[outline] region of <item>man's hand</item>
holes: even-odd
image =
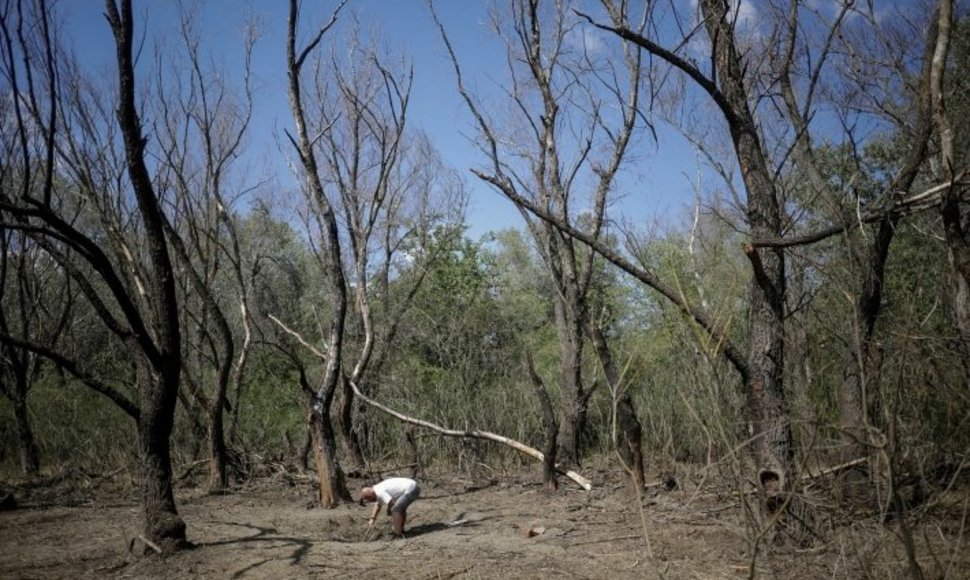
[[[374,523],[375,523],[375,519],[374,517],[370,517],[368,520],[368,524],[367,527],[369,528],[373,527]]]

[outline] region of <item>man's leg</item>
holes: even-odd
[[[392,525],[394,534],[403,537],[404,533],[404,527],[406,519],[406,513],[405,509],[400,511],[395,511],[391,513],[392,521]]]

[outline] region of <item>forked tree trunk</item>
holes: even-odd
[[[868,429],[876,416],[871,411],[877,403],[881,360],[875,343],[875,327],[882,308],[882,290],[886,263],[896,227],[896,219],[888,218],[880,222],[871,243],[867,243],[854,232],[849,235],[850,251],[860,275],[860,281],[855,304],[854,328],[844,367],[843,378],[838,390],[838,402],[842,444],[836,462],[844,464],[869,455],[872,450],[868,444]],[[856,497],[865,492],[862,487],[868,487],[868,478],[862,465],[856,465],[842,473],[842,492],[848,497]]]
[[[965,374],[965,386],[970,390],[970,233],[967,229],[967,216],[964,210],[967,188],[965,182],[967,166],[967,142],[965,121],[956,119],[967,113],[958,107],[948,110],[947,84],[944,78],[948,71],[948,56],[951,52],[957,57],[949,72],[956,79],[964,78],[967,72],[966,43],[966,18],[955,31],[954,3],[950,0],[940,0],[937,10],[937,34],[930,71],[930,91],[934,125],[939,136],[940,156],[939,163],[944,176],[952,185],[946,191],[940,211],[944,228],[948,260],[951,267],[951,285],[952,307],[959,335]],[[953,184],[958,172],[963,174],[964,184]],[[956,45],[951,49],[951,43]]]
[[[786,504],[796,481],[793,438],[788,406],[783,385],[784,378],[786,277],[784,250],[779,248],[757,249],[747,245],[745,251],[751,263],[753,273],[749,293],[748,404],[755,417],[755,455],[758,465],[758,481],[762,495],[762,507],[771,515]],[[779,238],[782,234],[782,212],[771,171],[766,160],[757,126],[749,104],[742,56],[735,45],[733,24],[729,21],[728,3],[720,0],[701,0],[700,7],[713,50],[712,54],[722,100],[721,107],[726,117],[747,197],[746,215],[752,238]]]
[[[320,507],[331,508],[337,507],[343,501],[352,501],[351,496],[347,488],[345,478],[337,460],[335,434],[332,423],[327,412],[320,413],[320,406],[316,405],[310,414],[310,429],[315,465],[318,477],[318,499]]]
[[[135,332],[131,341],[136,360],[140,416],[138,423],[138,434],[141,469],[140,481],[145,522],[145,536],[165,551],[176,551],[186,544],[185,522],[177,514],[172,487],[170,443],[178,394],[181,369],[181,340],[174,274],[164,231],[164,216],[145,161],[145,146],[147,141],[142,134],[135,93],[133,14],[131,0],[122,0],[120,7],[112,0],[105,0],[105,13],[115,36],[119,81],[117,117],[124,143],[128,174],[143,224],[150,274],[142,291],[147,299],[152,331]],[[144,324],[142,317],[129,314],[129,319]],[[131,303],[128,310],[132,313],[138,309]]]

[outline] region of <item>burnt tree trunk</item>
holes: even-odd
[[[186,546],[186,525],[177,512],[172,485],[170,442],[177,399],[178,371],[164,373],[156,378],[143,357],[139,357],[138,383],[140,415],[137,425],[139,468],[138,476],[144,520],[144,536],[157,545],[165,552],[173,552]]]
[[[136,106],[133,49],[133,14],[130,0],[123,0],[119,7],[114,0],[106,0],[105,13],[114,34],[118,66],[119,100],[117,115],[124,144],[127,170],[143,225],[149,265],[145,292],[153,324],[151,333],[135,333],[140,409],[138,435],[141,458],[140,480],[146,536],[165,551],[174,551],[186,545],[185,525],[176,510],[172,488],[170,444],[181,371],[181,340],[174,273],[164,231],[164,216],[145,162],[145,143]],[[130,319],[135,320],[135,307],[130,305]]]
[[[531,356],[526,352],[526,368],[539,401],[546,435],[543,451],[543,480],[546,491],[555,491],[558,487],[558,483],[556,466],[557,440],[559,428],[553,408],[547,391],[541,378],[535,369]]]
[[[583,342],[580,322],[575,306],[557,298],[556,308],[556,322],[560,343],[560,363],[562,398],[562,421],[559,434],[559,456],[566,464],[577,466],[581,465],[581,445],[587,417],[587,399],[582,380],[582,370]]]
[[[784,505],[796,481],[793,438],[787,401],[783,387],[786,283],[784,250],[780,248],[754,248],[746,245],[745,251],[751,263],[753,274],[749,290],[749,338],[747,399],[755,420],[755,454],[758,465],[758,481],[766,511],[773,514]],[[727,121],[747,196],[746,216],[751,236],[756,239],[782,236],[782,212],[774,182],[762,149],[760,135],[748,102],[742,58],[734,42],[733,29],[727,13],[727,3],[719,0],[701,0],[700,5],[706,29],[713,48],[713,62],[722,99],[720,106]]]

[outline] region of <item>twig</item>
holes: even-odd
[[[361,542],[365,542],[370,541],[372,533],[376,527],[374,523],[369,523],[365,529],[362,537]]]
[[[323,360],[327,360],[327,356],[305,340],[299,333],[291,329],[272,314],[266,315],[284,331],[292,336],[302,345],[319,358]]]
[[[178,483],[185,479],[200,465],[208,462],[208,459],[201,459],[192,462],[187,465],[185,469],[182,473],[174,482]]]
[[[132,539],[129,545],[129,552],[131,552],[134,546],[134,542],[136,539],[140,540],[148,547],[154,550],[156,553],[161,554],[163,553],[162,549],[155,543],[148,539],[142,534],[138,534],[135,538]]]
[[[567,547],[572,547],[599,543],[614,542],[622,540],[635,539],[641,539],[643,534],[630,534],[632,535],[627,535],[595,540],[590,540],[572,543],[567,545]]]
[[[416,467],[420,464],[413,462],[406,464],[385,469],[372,470],[373,473],[378,474],[393,472],[398,471],[404,469]]]

